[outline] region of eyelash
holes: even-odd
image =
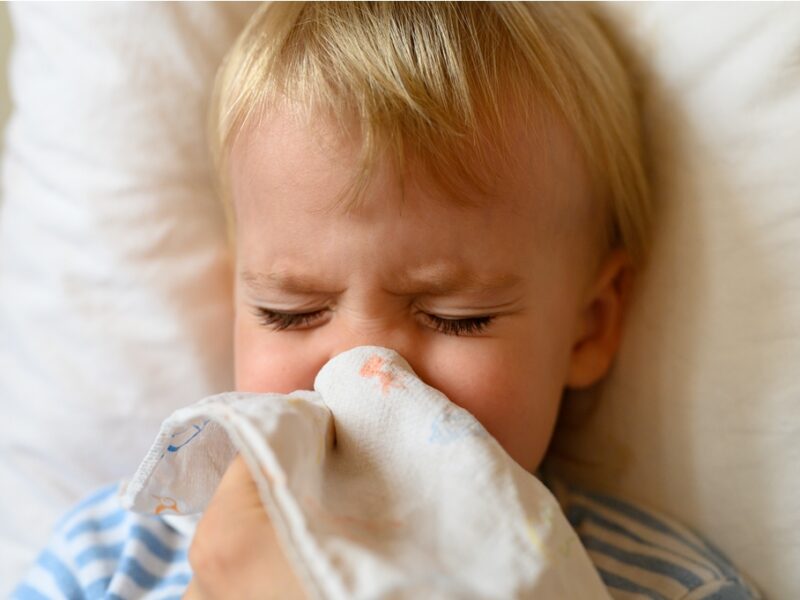
[[[472,335],[484,332],[496,317],[493,316],[485,316],[456,319],[446,319],[429,314],[423,313],[435,330],[446,335]],[[315,320],[325,310],[319,310],[306,313],[285,313],[274,311],[261,307],[255,307],[255,313],[261,324],[276,331],[281,331],[294,328],[302,328]]]
[[[306,326],[319,315],[324,311],[320,310],[307,313],[285,313],[274,311],[260,307],[256,307],[255,312],[262,325],[269,327],[276,331],[282,331],[291,328],[296,328]]]
[[[425,318],[432,323],[434,328],[441,333],[448,335],[472,335],[484,332],[495,317],[491,316],[472,317],[459,319],[446,319],[425,313]]]

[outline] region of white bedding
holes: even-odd
[[[83,494],[132,472],[165,416],[178,407],[232,387],[230,274],[222,218],[212,189],[204,130],[207,99],[215,66],[255,6],[239,4],[148,3],[70,4],[15,3],[8,5],[16,35],[9,75],[16,110],[8,125],[2,177],[4,202],[0,231],[0,416],[0,596],[4,597],[25,564],[45,542],[54,519]]]
[[[0,221],[0,490],[0,596],[44,542],[54,518],[80,495],[131,472],[167,414],[175,408],[231,387],[230,271],[221,212],[214,197],[204,137],[205,107],[214,67],[256,5],[191,3],[9,4],[16,36],[9,77],[17,110],[9,123],[2,175],[3,212]],[[800,483],[796,465],[800,463],[800,379],[800,196],[800,4],[641,4],[602,6],[628,32],[658,83],[649,93],[649,121],[656,143],[657,191],[663,207],[651,270],[645,275],[618,363],[607,385],[597,391],[602,403],[580,435],[562,434],[557,445],[592,463],[592,469],[573,468],[581,478],[652,505],[692,525],[717,542],[769,597],[790,598],[800,591]]]
[[[660,215],[651,267],[642,280],[616,367],[605,385],[587,395],[600,403],[585,426],[561,433],[558,445],[576,459],[568,467],[581,481],[657,507],[711,537],[770,598],[800,597],[800,424],[800,132],[800,5],[775,3],[711,4],[634,3],[610,7],[612,13],[628,33],[656,80],[648,93],[648,124],[656,144],[654,160]]]

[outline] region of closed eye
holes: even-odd
[[[254,313],[262,325],[276,331],[282,331],[292,329],[306,329],[322,318],[327,309],[321,309],[309,312],[296,313],[276,311],[261,307],[254,307]],[[455,319],[442,317],[427,313],[420,313],[431,328],[443,334],[459,336],[464,335],[474,335],[483,333],[494,320],[496,316],[485,316],[462,318]]]
[[[435,330],[447,335],[474,335],[484,332],[494,319],[494,316],[485,316],[454,319],[444,318],[423,312],[425,318]]]
[[[254,313],[261,324],[276,331],[280,331],[290,329],[303,329],[318,320],[325,313],[327,309],[322,309],[310,312],[300,313],[292,313],[275,311],[261,307],[255,307]]]

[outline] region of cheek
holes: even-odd
[[[554,353],[539,353],[529,345],[524,349],[488,346],[476,347],[474,352],[465,351],[458,354],[450,352],[437,360],[433,356],[423,378],[426,382],[444,393],[451,401],[472,413],[513,459],[526,469],[533,471],[540,464],[551,439],[563,389],[563,376],[554,361]]]
[[[317,360],[309,355],[309,343],[302,343],[299,336],[295,342],[291,336],[281,336],[267,335],[259,326],[246,322],[246,317],[236,319],[234,340],[235,382],[237,391],[248,392],[265,392],[288,393],[301,389],[313,389],[314,378],[324,362],[324,357]]]

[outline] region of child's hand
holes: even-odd
[[[256,486],[243,459],[238,455],[224,475],[197,528],[189,553],[189,560],[195,575],[184,595],[184,600],[211,600],[231,598],[243,599],[258,598],[304,599],[305,595],[282,550],[263,506]]]

